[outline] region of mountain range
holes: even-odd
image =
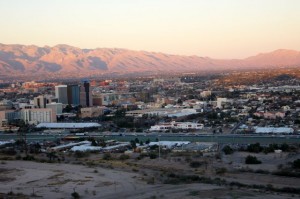
[[[300,51],[286,50],[282,49],[267,53],[263,53],[244,59],[215,59],[207,57],[173,55],[161,53],[142,51],[136,51],[124,49],[111,48],[82,49],[75,47],[61,44],[51,47],[48,46],[40,47],[33,45],[10,45],[0,44],[0,74],[3,76],[29,75],[58,74],[94,74],[117,73],[122,74],[140,72],[189,72],[231,69],[267,68],[290,67],[296,67],[300,66]]]

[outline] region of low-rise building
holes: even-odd
[[[293,128],[285,127],[256,127],[255,129],[255,133],[260,134],[290,134],[294,133],[294,129]]]
[[[80,111],[80,117],[83,118],[90,117],[90,118],[94,117],[98,117],[102,115],[103,115],[104,111],[104,107],[87,107],[85,108],[81,108]]]
[[[178,122],[172,121],[174,122],[167,123],[151,126],[150,131],[164,131],[172,129],[178,129],[185,130],[192,129],[196,129],[198,130],[203,129],[204,125],[199,123],[185,122]]]

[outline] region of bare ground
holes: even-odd
[[[145,198],[172,198],[176,199],[189,198],[243,198],[247,199],[254,198],[268,198],[272,199],[287,198],[292,198],[292,195],[288,195],[271,193],[264,193],[256,190],[238,189],[229,189],[229,187],[197,183],[191,184],[184,184],[176,185],[164,184],[157,180],[154,170],[152,174],[150,168],[143,170],[142,164],[133,166],[132,169],[129,165],[126,169],[122,162],[117,169],[113,169],[97,167],[91,168],[83,165],[48,163],[39,163],[27,161],[7,161],[3,164],[0,164],[0,193],[3,193],[0,198],[5,198],[4,194],[11,192],[16,196],[17,192],[20,196],[14,198],[26,198],[23,194],[31,198],[71,198],[71,195],[74,190],[83,198],[106,198],[110,199],[119,198],[131,198],[136,199]],[[145,160],[145,164],[149,166],[155,161]],[[168,165],[168,169],[172,169],[172,165]],[[157,165],[163,164],[163,161]]]

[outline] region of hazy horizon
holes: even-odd
[[[294,0],[247,0],[243,1],[231,0],[218,0],[206,1],[192,0],[186,1],[174,0],[154,1],[141,0],[137,1],[133,0],[81,0],[73,1],[69,0],[61,1],[56,0],[50,1],[29,0],[25,1],[20,0],[0,1],[0,24],[2,28],[0,44],[18,44],[44,46],[54,46],[58,44],[65,44],[85,49],[104,48],[121,48],[141,51],[159,52],[178,55],[193,55],[223,59],[237,59],[244,58],[264,52],[269,52],[280,49],[300,50],[300,40],[298,36],[300,32],[300,14],[297,10],[300,6],[300,1]]]

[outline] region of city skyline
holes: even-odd
[[[0,24],[3,28],[0,43],[11,44],[19,44],[43,46],[47,45],[52,46],[59,44],[66,44],[83,48],[124,48],[134,50],[141,50],[166,53],[170,54],[208,56],[214,58],[244,58],[262,52],[267,52],[279,49],[287,49],[300,50],[300,44],[298,36],[300,32],[300,15],[297,9],[300,5],[299,1],[292,0],[286,1],[281,0],[227,1],[222,0],[208,1],[156,1],[148,1],[144,0],[138,1],[129,0],[99,1],[43,1],[31,0],[25,1],[13,0],[0,2]]]

